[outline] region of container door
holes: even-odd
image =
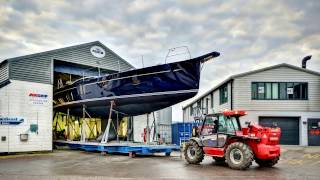
[[[320,146],[320,119],[308,119],[308,145],[311,146]]]

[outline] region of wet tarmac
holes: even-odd
[[[169,158],[163,155],[131,158],[124,155],[102,155],[99,153],[92,153],[80,151],[58,150],[51,153],[31,154],[0,156],[0,179],[69,179],[67,180],[76,179],[202,179],[268,179],[272,180],[283,179],[320,179],[320,147],[289,147],[282,147],[282,156],[280,161],[274,168],[260,168],[255,162],[252,167],[245,171],[240,171],[229,169],[226,164],[216,164],[210,157],[206,157],[204,161],[201,165],[189,165],[181,158],[179,153],[174,153]]]

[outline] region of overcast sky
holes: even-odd
[[[276,0],[272,1],[258,0],[232,0],[226,1],[192,0],[170,1],[172,0],[154,1],[148,0],[124,1],[120,0],[110,1],[87,0],[83,1],[76,0],[62,1],[29,0],[9,1],[2,0],[0,4],[0,61],[6,58],[13,57],[99,40],[126,60],[138,68],[142,67],[141,58],[143,54],[145,66],[149,66],[164,63],[164,59],[169,48],[180,46],[188,46],[192,57],[213,51],[221,51],[221,56],[214,61],[208,62],[202,71],[199,95],[225,79],[230,75],[285,62],[293,65],[300,66],[302,58],[306,55],[312,54],[313,58],[308,64],[309,69],[320,71],[320,0],[288,0],[284,1]],[[174,106],[173,121],[182,121],[181,107],[191,100],[189,100]],[[178,59],[169,59],[173,61]]]

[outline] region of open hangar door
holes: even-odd
[[[299,122],[300,118],[298,117],[259,117],[259,124],[263,126],[270,127],[274,126],[275,125],[282,129],[281,130],[280,144],[289,145],[299,145]]]
[[[308,145],[311,146],[320,146],[320,119],[308,119]]]

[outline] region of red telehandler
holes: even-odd
[[[202,125],[199,127],[194,127],[193,131],[193,135],[188,143],[186,143],[184,150],[184,156],[188,163],[193,164],[198,164],[203,161],[204,155],[211,156],[217,162],[227,162],[228,166],[233,169],[243,170],[249,168],[254,160],[259,166],[268,167],[272,167],[278,162],[280,155],[280,148],[279,143],[281,132],[280,128],[276,127],[263,127],[259,125],[251,125],[250,123],[246,123],[248,127],[241,127],[240,120],[239,118],[247,114],[245,111],[238,110],[227,110],[221,113],[211,114],[205,115],[202,119]]]

